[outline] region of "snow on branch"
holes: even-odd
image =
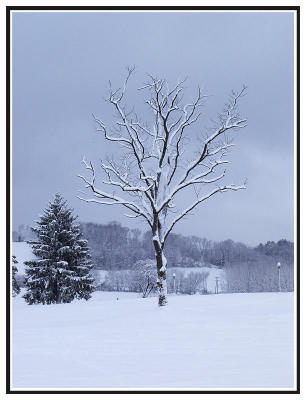
[[[202,163],[206,157],[214,155],[223,150],[226,150],[233,145],[229,143],[224,143],[218,148],[210,151],[210,146],[212,142],[218,138],[223,134],[230,130],[240,129],[246,127],[246,119],[241,119],[237,111],[237,107],[238,101],[244,94],[246,90],[246,86],[243,86],[242,90],[237,93],[233,91],[232,98],[228,104],[227,104],[223,113],[220,117],[220,125],[215,129],[213,133],[206,138],[203,142],[201,150],[199,156],[189,163],[180,180],[180,184],[184,182],[192,171]]]
[[[167,237],[177,222],[183,218],[199,204],[203,202],[211,197],[217,193],[224,192],[228,191],[229,190],[237,191],[242,189],[246,189],[245,183],[244,185],[238,186],[232,185],[228,185],[220,186],[216,188],[209,193],[199,198],[193,203],[188,207],[181,212],[171,223],[165,231],[165,233],[162,239],[162,243],[164,243]]]
[[[106,126],[105,125],[100,119],[96,118],[94,114],[92,114],[95,121],[95,122],[101,127],[96,130],[101,131],[105,132],[104,133],[105,138],[110,141],[119,142],[124,143],[126,145],[130,145],[131,146],[132,144],[128,139],[122,136],[117,137],[108,135]]]
[[[111,161],[109,166],[103,163],[101,163],[101,165],[104,171],[108,177],[108,181],[103,180],[102,182],[105,184],[120,187],[123,191],[138,192],[146,192],[150,190],[153,186],[153,183],[149,186],[144,187],[140,186],[134,186],[130,184],[127,180],[127,174],[121,174],[112,162]],[[111,173],[112,173],[119,179],[119,183],[118,181],[114,181],[111,177]]]
[[[144,217],[154,232],[154,237],[158,236],[160,243],[164,241],[174,225],[198,205],[218,192],[245,189],[245,185],[241,186],[229,185],[218,186],[205,196],[199,194],[202,187],[220,183],[225,176],[224,165],[229,163],[225,156],[233,145],[227,134],[246,127],[246,119],[240,117],[238,110],[239,100],[245,95],[246,87],[237,92],[232,92],[230,98],[213,129],[208,131],[201,132],[200,142],[194,154],[188,155],[190,162],[186,160],[185,146],[191,142],[188,132],[194,137],[199,125],[200,111],[208,97],[198,87],[193,100],[183,102],[185,79],[178,80],[171,88],[165,79],[148,75],[148,81],[138,88],[138,93],[146,93],[145,103],[153,115],[152,120],[145,122],[133,111],[127,108],[125,98],[129,81],[134,71],[134,67],[129,67],[122,85],[114,90],[110,82],[109,96],[106,100],[117,116],[112,127],[107,127],[102,120],[94,116],[98,129],[103,132],[105,139],[121,146],[125,155],[123,162],[117,163],[111,159],[100,164],[105,177],[100,182],[111,191],[97,188],[95,171],[92,163],[83,159],[83,164],[90,173],[90,177],[78,176],[84,181],[86,188],[91,190],[93,198],[81,200],[107,205],[122,205],[130,211],[126,216],[130,218]],[[168,224],[169,219],[176,210],[174,199],[176,195],[187,188],[193,188],[196,195],[195,201]]]
[[[83,161],[85,168],[91,170],[91,180],[81,175],[77,175],[86,183],[86,188],[90,188],[94,195],[100,200],[94,199],[88,199],[82,198],[78,196],[78,198],[84,201],[107,205],[121,205],[136,213],[136,214],[145,218],[150,225],[151,223],[151,217],[144,208],[135,203],[121,198],[113,193],[108,193],[102,190],[98,189],[95,185],[95,171],[92,163],[88,164],[83,157]],[[141,191],[141,188],[133,188],[133,192],[137,190]]]

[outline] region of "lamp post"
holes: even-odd
[[[173,293],[175,293],[175,280],[176,276],[175,272],[173,272]]]
[[[281,263],[279,262],[277,262],[278,274],[278,291],[281,292],[281,284],[280,273]]]

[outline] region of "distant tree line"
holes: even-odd
[[[233,293],[266,292],[274,292],[279,290],[278,285],[278,270],[276,264],[272,258],[264,256],[263,258],[253,262],[247,262],[234,264],[226,270],[226,283],[223,289],[224,291]],[[289,292],[294,290],[294,272],[293,265],[284,262],[281,264],[280,275],[281,291]]]
[[[276,242],[270,241],[265,244],[260,244],[254,248],[232,240],[217,242],[194,236],[186,236],[171,233],[165,246],[165,251],[169,268],[190,267],[197,267],[211,264],[227,269],[235,265],[254,265],[264,262],[272,264],[279,261],[289,266],[293,266],[294,256],[294,244],[286,240],[280,240]],[[111,271],[133,269],[135,264],[139,260],[154,259],[154,250],[150,238],[151,232],[142,233],[139,229],[129,229],[116,222],[112,222],[108,224],[81,223],[80,228],[88,243],[93,263],[95,269],[102,269]],[[14,238],[18,237],[21,241],[34,239],[26,234],[34,234],[23,225],[20,232],[14,232]]]
[[[133,292],[141,293],[144,298],[148,297],[151,294],[155,294],[157,290],[156,282],[157,280],[157,275],[154,260],[138,260],[133,269],[127,270],[108,271],[105,281],[100,285],[98,289],[104,291]],[[204,294],[208,293],[207,286],[207,278],[209,274],[207,271],[199,271],[195,272],[191,271],[186,274],[184,270],[176,269],[169,269],[168,271],[169,277],[167,281],[167,293],[184,294],[192,295],[198,293]]]
[[[283,291],[294,291],[294,244],[286,240],[272,241],[253,247],[231,240],[216,242],[194,236],[187,237],[179,234],[170,234],[165,247],[165,253],[170,268],[176,268],[176,292],[180,294],[187,294],[204,293],[208,290],[205,288],[207,275],[203,272],[191,272],[187,275],[179,270],[180,266],[188,268],[215,265],[226,271],[226,285],[221,289],[225,292],[253,292],[278,291],[278,279],[277,262],[281,262],[281,286]],[[105,225],[86,223],[81,224],[81,228],[90,248],[95,268],[106,269],[110,271],[103,290],[141,291],[137,285],[135,277],[135,266],[139,260],[154,259],[154,252],[149,238],[150,232],[143,233],[139,230],[126,228],[115,222]],[[169,293],[173,292],[173,282],[170,277],[167,283]],[[156,290],[152,287],[152,294]]]
[[[283,239],[278,241],[279,242],[269,241],[265,244],[260,243],[259,246],[255,247],[255,249],[257,252],[266,256],[271,256],[273,259],[286,262],[288,264],[293,264],[294,260],[294,243]]]

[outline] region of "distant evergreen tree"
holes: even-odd
[[[24,297],[29,304],[38,303],[48,304],[53,303],[68,303],[75,299],[89,299],[94,289],[94,280],[90,273],[92,265],[87,244],[87,240],[83,240],[78,224],[75,224],[76,217],[72,215],[72,209],[67,208],[67,202],[58,194],[56,194],[53,202],[49,202],[49,207],[44,210],[44,214],[40,216],[40,220],[36,222],[38,226],[32,229],[37,235],[38,240],[27,242],[32,245],[32,250],[37,259],[25,262],[27,266],[25,284],[27,291]]]
[[[16,274],[18,271],[17,267],[14,264],[18,264],[18,262],[15,256],[13,254],[12,259],[13,264],[12,268],[12,294],[14,297],[20,293],[20,287],[16,279]]]

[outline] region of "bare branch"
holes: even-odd
[[[92,178],[90,180],[81,175],[77,175],[85,182],[87,188],[90,188],[94,195],[102,200],[79,198],[88,202],[93,202],[101,204],[110,205],[114,205],[116,204],[121,205],[138,214],[144,217],[151,226],[151,217],[144,208],[140,207],[139,205],[134,202],[128,201],[118,196],[113,193],[109,193],[96,188],[94,184],[95,180],[95,171],[91,163],[89,165],[84,158],[82,162],[86,165],[84,166],[91,171]]]
[[[209,145],[222,134],[230,130],[240,129],[246,127],[246,119],[240,119],[238,114],[235,112],[239,98],[242,97],[246,89],[244,85],[242,89],[238,94],[234,93],[233,100],[227,105],[224,114],[226,116],[220,119],[221,125],[209,136],[204,140],[202,150],[199,156],[190,163],[180,180],[180,184],[186,180],[190,173],[192,171],[208,156],[215,154],[221,150],[230,147],[230,145],[223,144],[218,151],[209,152]]]
[[[128,151],[129,162],[125,159],[119,164],[112,160],[101,164],[105,177],[101,182],[106,186],[130,196],[131,200],[118,196],[115,192],[108,192],[95,186],[96,177],[93,165],[83,160],[85,167],[91,174],[90,178],[80,175],[86,186],[93,194],[93,198],[82,200],[107,205],[121,205],[133,212],[126,217],[134,218],[143,217],[150,225],[157,245],[163,244],[174,225],[198,205],[215,194],[229,190],[240,190],[246,187],[230,185],[219,186],[204,196],[200,195],[200,188],[220,181],[225,177],[226,171],[220,171],[216,174],[218,167],[229,162],[223,158],[234,144],[225,136],[227,132],[234,131],[246,127],[246,119],[239,117],[238,106],[240,98],[244,96],[246,89],[244,85],[239,92],[233,92],[214,129],[202,139],[197,153],[188,164],[184,164],[185,153],[182,144],[187,142],[187,131],[194,127],[201,115],[200,109],[206,97],[199,87],[193,101],[182,104],[185,80],[179,80],[170,90],[165,80],[148,75],[148,80],[138,91],[146,90],[148,97],[145,101],[153,113],[154,120],[152,125],[144,123],[138,119],[137,114],[128,110],[123,104],[129,80],[134,71],[134,67],[129,67],[123,85],[117,89],[113,89],[111,83],[108,102],[115,110],[118,118],[113,128],[108,128],[101,119],[93,116],[99,131],[103,132],[105,139],[119,144]],[[170,212],[175,212],[174,198],[180,191],[192,187],[197,199],[188,207],[175,217],[166,230],[164,228]]]
[[[122,136],[118,137],[111,136],[107,134],[107,129],[105,125],[100,119],[96,118],[94,114],[92,114],[95,121],[100,127],[102,129],[98,129],[99,131],[103,131],[104,133],[105,138],[110,141],[118,142],[122,142],[129,145],[132,145],[132,143],[127,139]]]
[[[199,204],[203,202],[211,197],[217,193],[224,192],[225,192],[229,190],[237,191],[242,189],[246,189],[245,185],[238,186],[232,185],[224,185],[226,186],[222,186],[218,187],[209,193],[199,198],[192,204],[184,210],[174,219],[166,230],[161,242],[164,244],[166,240],[167,237],[172,230],[176,223],[179,221],[191,211]]]

